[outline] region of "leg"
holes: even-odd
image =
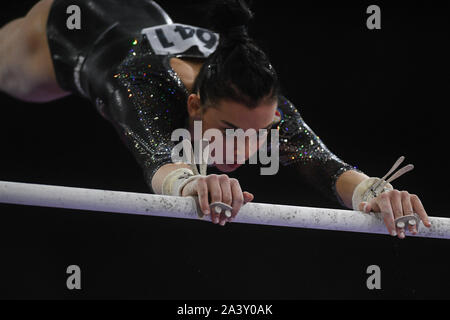
[[[71,93],[63,90],[58,86],[53,66],[47,41],[46,28],[48,15],[52,4],[54,0],[42,0],[31,9],[26,16],[12,21],[0,29],[0,90],[22,100],[32,102],[48,102],[65,96]]]

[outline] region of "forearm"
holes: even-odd
[[[340,176],[336,182],[336,190],[346,207],[352,209],[352,198],[354,190],[358,184],[364,180],[369,178],[368,176],[360,172],[353,170],[349,170],[344,173]]]

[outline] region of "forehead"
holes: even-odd
[[[240,126],[241,128],[244,124],[248,125],[254,122],[259,126],[263,121],[267,125],[274,116],[276,109],[278,104],[276,99],[272,101],[264,101],[259,104],[254,108],[249,108],[243,104],[238,102],[227,100],[222,101],[218,104],[212,108],[209,108],[214,110],[211,114],[211,116],[216,117],[218,121],[224,120],[236,125],[242,124]]]

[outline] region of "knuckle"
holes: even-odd
[[[198,183],[202,183],[206,182],[206,177],[205,176],[201,176],[197,178],[197,181]]]
[[[221,182],[225,182],[229,180],[229,177],[227,175],[223,174],[218,177]]]
[[[395,190],[390,191],[391,195],[394,197],[399,198],[401,194],[399,190],[393,189]]]
[[[211,197],[211,200],[216,201],[221,201],[222,197],[222,194],[220,189],[216,188],[211,188],[213,189],[210,189],[209,193]]]
[[[198,180],[196,183],[196,189],[201,192],[205,192],[207,190],[207,186],[206,182],[202,180]]]
[[[207,189],[199,187],[197,187],[197,192],[199,197],[202,198],[206,196],[207,194]]]
[[[401,191],[401,195],[402,199],[406,199],[410,196],[409,192],[405,191]]]
[[[225,203],[227,203],[231,204],[232,200],[232,199],[231,195],[225,194],[224,196],[223,194],[223,199],[221,200]]]
[[[212,175],[208,175],[206,178],[206,180],[211,181],[216,181],[218,180],[218,176],[215,174],[210,174]]]
[[[390,197],[389,193],[383,192],[385,193],[382,193],[379,197],[380,200],[388,200]]]
[[[221,194],[221,188],[217,186],[216,187],[215,185],[210,188],[209,187],[209,192],[211,195],[212,196],[216,196],[220,194]]]
[[[238,180],[234,178],[230,178],[230,184],[234,185],[239,184],[239,181]]]
[[[244,203],[244,199],[240,197],[235,199],[234,200],[234,204],[236,205],[233,205],[237,208],[240,207],[238,208],[242,207],[243,203]]]

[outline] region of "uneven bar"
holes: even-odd
[[[0,203],[81,210],[107,212],[199,220],[197,202],[194,197],[177,197],[148,194],[79,188],[33,184],[0,181]],[[356,211],[346,210],[252,203],[248,203],[240,211],[234,223],[241,223],[339,231],[381,234],[388,234],[381,217],[374,213],[366,214]],[[430,217],[432,228],[426,228],[421,222],[416,237],[450,239],[450,218]]]

